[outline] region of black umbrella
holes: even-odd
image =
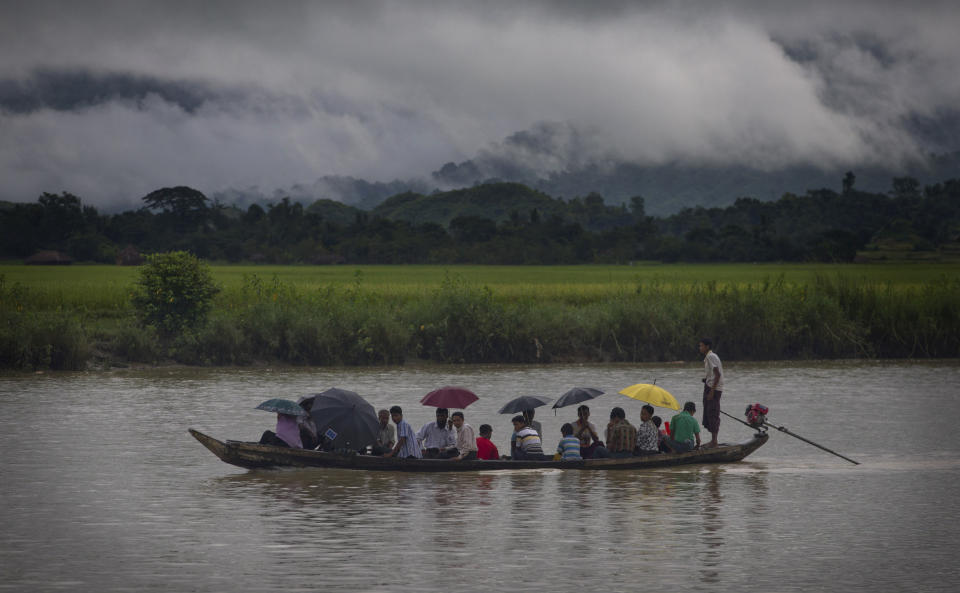
[[[604,392],[594,388],[586,388],[576,387],[564,393],[554,404],[552,408],[559,408],[579,403],[602,395]]]
[[[510,401],[501,408],[498,413],[502,414],[515,413],[545,405],[550,401],[550,398],[539,396],[520,396]]]
[[[314,396],[310,413],[317,427],[317,433],[332,441],[335,448],[360,449],[375,442],[379,429],[379,421],[374,407],[355,392],[336,388],[332,388]]]

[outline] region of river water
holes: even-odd
[[[862,462],[858,467],[774,430],[769,443],[740,464],[602,473],[549,470],[452,474],[394,474],[315,469],[248,471],[222,463],[186,433],[191,426],[218,437],[254,441],[275,417],[252,408],[267,397],[295,397],[336,386],[357,391],[378,408],[400,403],[415,429],[431,419],[433,410],[416,404],[425,392],[446,384],[467,385],[482,398],[466,410],[467,423],[494,425],[494,443],[508,450],[509,417],[495,414],[502,403],[519,394],[558,395],[573,386],[596,386],[608,393],[590,403],[600,429],[612,406],[619,405],[636,421],[642,404],[615,393],[629,384],[656,381],[681,399],[699,399],[701,365],[581,365],[537,367],[440,367],[384,369],[176,369],[0,377],[0,591],[524,591],[918,591],[957,591],[960,499],[960,366],[957,362],[742,364],[728,361],[724,409],[740,418],[746,405],[758,401],[771,407],[769,420]],[[555,446],[561,423],[575,419],[573,407],[554,412],[547,407],[538,409],[548,445]],[[724,416],[720,441],[742,441],[752,432]]]

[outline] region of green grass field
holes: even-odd
[[[860,282],[913,286],[945,278],[960,278],[960,263],[878,264],[659,264],[624,266],[342,266],[215,265],[211,267],[216,281],[228,292],[243,286],[245,276],[256,275],[266,283],[276,279],[303,292],[327,286],[350,286],[359,283],[365,291],[402,296],[414,296],[437,289],[448,274],[457,276],[470,284],[489,287],[497,296],[555,296],[592,294],[599,297],[641,284],[680,286],[712,282],[722,285],[749,285],[782,279],[788,285],[809,284],[819,276],[841,277]],[[37,295],[44,295],[42,302],[55,305],[88,305],[95,308],[118,306],[129,297],[129,288],[136,278],[137,268],[102,265],[46,266],[0,265],[0,274],[8,287],[19,284]]]
[[[138,273],[136,268],[109,266],[28,267],[21,265],[0,265],[0,368],[80,368],[98,352],[107,361],[161,362],[169,359],[190,364],[249,364],[260,360],[295,364],[392,364],[414,359],[448,362],[652,361],[683,359],[691,341],[702,335],[721,336],[725,355],[740,359],[876,357],[960,357],[960,264],[913,263],[876,265],[761,264],[518,267],[498,266],[212,266],[214,280],[223,290],[215,297],[208,323],[191,329],[171,341],[138,324],[129,298]]]

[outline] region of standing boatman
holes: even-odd
[[[703,379],[704,386],[703,397],[703,417],[702,424],[711,435],[711,440],[706,444],[705,449],[718,446],[718,436],[720,421],[720,400],[723,389],[723,371],[721,362],[717,354],[712,351],[712,340],[708,338],[702,338],[698,345],[699,352],[705,356],[704,361],[705,375]]]

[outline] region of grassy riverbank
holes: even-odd
[[[940,264],[878,265],[763,265],[735,264],[536,267],[464,266],[213,266],[214,279],[223,287],[207,323],[164,343],[151,329],[137,326],[129,300],[137,269],[111,266],[32,267],[0,265],[0,366],[7,369],[60,368],[73,369],[95,364],[180,362],[188,364],[241,365],[261,362],[316,365],[394,364],[418,359],[446,362],[653,361],[693,359],[698,337],[712,335],[725,358],[742,359],[960,357],[960,266]]]

